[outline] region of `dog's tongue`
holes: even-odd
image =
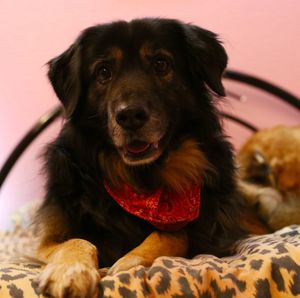
[[[131,153],[136,154],[144,152],[150,147],[150,144],[142,141],[134,141],[132,142],[126,146],[126,150],[130,152]]]

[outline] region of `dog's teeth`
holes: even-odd
[[[153,147],[156,149],[158,149],[159,145],[157,141],[156,143],[153,144]]]

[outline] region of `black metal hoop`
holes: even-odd
[[[287,91],[267,81],[248,74],[232,70],[227,70],[224,74],[224,78],[235,81],[241,82],[252,86],[274,95],[285,102],[299,110],[300,110],[300,99],[294,95]]]
[[[52,110],[41,117],[39,119],[25,135],[16,146],[11,153],[3,165],[0,172],[0,189],[9,173],[17,161],[30,144],[34,141],[35,138],[39,135],[53,122],[62,114],[62,106],[57,106]]]

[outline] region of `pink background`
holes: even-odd
[[[46,70],[45,63],[65,49],[83,28],[99,23],[121,19],[129,20],[136,17],[167,17],[176,18],[197,24],[220,34],[230,58],[229,67],[247,72],[269,80],[300,96],[300,0],[231,1],[169,0],[165,1],[159,0],[146,1],[136,0],[99,0],[87,1],[69,0],[61,1],[55,0],[49,1],[29,0],[25,1],[1,0],[0,7],[0,116],[0,166],[20,138],[40,115],[56,104],[57,100],[45,76]],[[40,161],[38,155],[45,143],[55,136],[59,123],[35,142],[34,146],[25,155],[12,172],[0,193],[0,228],[7,225],[9,213],[15,208],[28,200],[42,197],[40,170]],[[264,94],[259,94],[251,105],[231,104],[227,106],[233,112],[241,110],[251,119],[265,127],[278,123],[295,124],[300,122],[298,114],[278,103],[269,108],[269,103],[263,100]],[[231,124],[229,128],[231,133],[237,133],[240,129]]]

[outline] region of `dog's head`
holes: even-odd
[[[126,165],[140,165],[152,163],[158,159],[170,144],[177,142],[180,138],[190,136],[192,119],[199,118],[199,112],[205,119],[210,103],[209,90],[218,95],[224,96],[224,89],[221,82],[222,75],[227,63],[227,56],[214,33],[192,25],[181,23],[175,20],[157,19],[142,19],[129,22],[118,22],[96,26],[86,29],[69,49],[59,56],[49,62],[49,77],[56,93],[64,106],[66,117],[80,125],[89,125],[105,134],[107,140],[118,152]]]

